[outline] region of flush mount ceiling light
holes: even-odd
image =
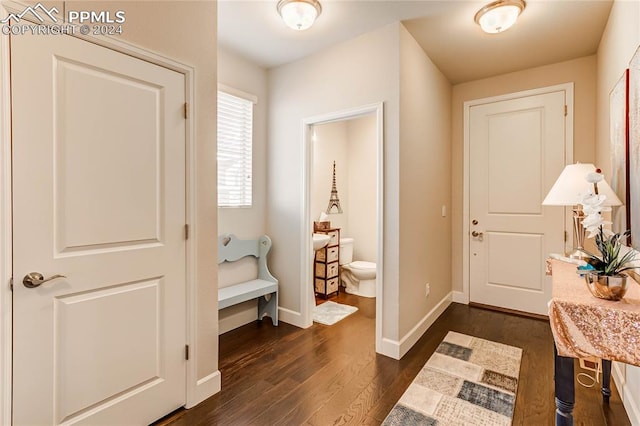
[[[515,24],[518,17],[524,9],[526,5],[523,0],[498,0],[486,5],[477,12],[475,16],[475,22],[479,24],[483,31],[487,33],[499,33],[505,31]]]
[[[305,30],[311,27],[317,17],[321,14],[322,8],[318,0],[280,0],[277,5],[278,12],[287,26],[296,30]]]

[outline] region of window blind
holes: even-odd
[[[217,132],[218,196],[218,207],[250,207],[252,203],[252,139],[253,101],[238,97],[222,91],[218,91]]]

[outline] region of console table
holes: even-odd
[[[591,356],[603,359],[603,378],[602,391],[604,404],[609,402],[611,361],[617,361],[633,365],[640,365],[640,286],[632,280],[624,299],[620,301],[611,301],[595,298],[587,289],[584,278],[576,273],[576,265],[556,260],[550,260],[553,279],[552,299],[549,303],[549,319],[554,338],[556,425],[569,426],[573,425],[573,409],[575,400],[574,367],[574,358],[586,358]]]

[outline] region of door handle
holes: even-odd
[[[35,288],[46,282],[59,278],[66,278],[66,276],[58,274],[45,279],[41,273],[37,272],[32,272],[28,274],[23,278],[23,283],[25,287],[30,288]]]
[[[470,234],[474,237],[482,239],[483,237],[483,232],[480,232],[474,231]]]

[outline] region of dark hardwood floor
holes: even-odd
[[[360,307],[358,311],[332,327],[316,324],[305,331],[282,322],[277,328],[272,326],[270,320],[253,323],[220,336],[220,369],[222,376],[222,391],[190,410],[180,410],[159,421],[157,425],[311,425],[318,426],[344,424],[359,425],[379,425],[431,355],[449,330],[455,331],[523,348],[523,355],[513,425],[552,425],[554,421],[553,366],[552,337],[548,322],[459,304],[452,304],[400,362],[375,353],[375,300],[342,294],[333,300]],[[576,383],[575,425],[631,425],[612,380],[613,392],[609,406],[602,405],[599,387],[585,388]],[[576,373],[581,371],[576,362]]]

